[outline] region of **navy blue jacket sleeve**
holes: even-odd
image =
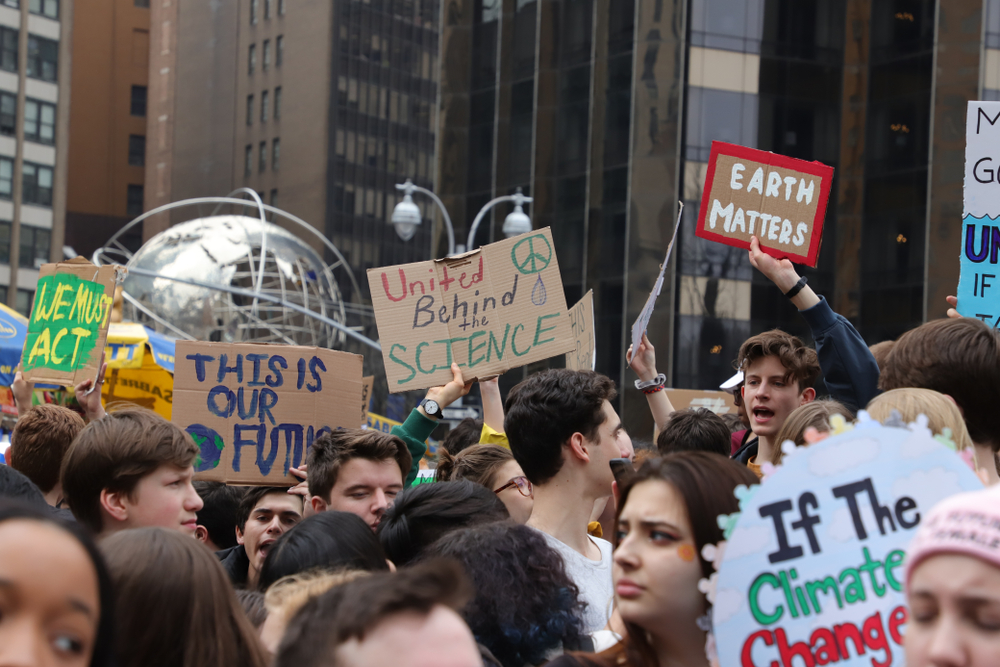
[[[863,409],[878,393],[879,368],[866,343],[850,322],[842,316],[833,312],[825,298],[821,296],[819,304],[801,312],[811,330],[825,381],[832,398],[841,402],[853,410]]]

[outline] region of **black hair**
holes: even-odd
[[[236,532],[237,525],[245,526],[246,519],[239,525],[240,502],[246,492],[245,488],[226,485],[220,482],[204,481],[194,481],[194,487],[205,505],[196,514],[198,523],[207,529],[210,540],[220,549],[230,548],[237,545]]]
[[[387,557],[398,566],[406,565],[415,559],[430,545],[445,534],[453,530],[477,524],[508,519],[509,515],[503,503],[492,490],[467,480],[458,480],[419,485],[405,490],[397,496],[395,501],[383,517],[377,529],[377,534]]]
[[[731,449],[731,431],[721,417],[706,408],[688,408],[675,411],[671,414],[669,420],[658,436],[656,443],[660,455],[678,451],[706,451],[728,457]]]
[[[480,442],[481,435],[483,427],[483,420],[470,418],[466,418],[450,429],[441,442],[440,446],[453,456],[467,448]]]
[[[0,465],[0,497],[17,500],[42,510],[47,509],[48,505],[39,487],[30,480],[27,476],[7,465]]]
[[[345,569],[371,571],[389,570],[385,554],[370,527],[360,517],[348,512],[326,511],[305,519],[280,536],[271,549],[261,567],[258,584],[259,590],[263,591],[282,577],[316,569],[327,570]]]
[[[504,665],[541,664],[552,649],[561,646],[568,650],[580,644],[584,632],[580,615],[586,604],[579,599],[579,590],[567,574],[561,555],[550,547],[541,533],[529,527],[511,522],[497,522],[453,532],[443,537],[428,550],[431,555],[453,558],[459,561],[472,581],[475,592],[474,598],[463,609],[462,614],[478,642],[483,645]]]
[[[603,408],[604,400],[612,401],[616,395],[614,382],[606,376],[589,371],[576,371],[565,369],[552,369],[531,375],[511,390],[506,401],[504,427],[513,455],[532,484],[543,484],[553,478],[561,469],[564,461],[562,448],[575,433],[579,433],[592,442],[606,417]]]
[[[236,525],[242,533],[245,529],[245,525],[251,514],[254,508],[264,496],[278,493],[287,495],[288,491],[288,487],[277,487],[259,486],[246,489],[239,504]]]
[[[57,519],[44,509],[6,498],[0,498],[0,524],[12,520],[25,520],[36,521],[59,528],[75,539],[86,552],[96,573],[100,606],[100,612],[92,657],[90,663],[90,667],[110,667],[115,664],[114,628],[115,622],[115,598],[110,577],[103,557],[97,548],[93,540],[82,525]],[[21,547],[30,549],[32,545],[21,545]]]

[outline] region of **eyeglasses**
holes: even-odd
[[[525,477],[523,476],[519,476],[513,478],[508,482],[494,491],[497,494],[512,486],[516,486],[521,495],[528,498],[533,497],[532,483]]]

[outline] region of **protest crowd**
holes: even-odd
[[[63,406],[32,404],[32,385],[19,373],[13,388],[20,412],[0,480],[0,665],[301,667],[381,665],[463,667],[659,667],[719,664],[709,647],[727,639],[711,631],[713,551],[729,534],[720,517],[735,515],[749,490],[783,484],[776,471],[801,448],[817,447],[865,410],[870,420],[901,425],[921,420],[946,438],[984,487],[921,508],[906,554],[884,564],[884,577],[906,604],[850,638],[844,621],[829,632],[834,643],[795,643],[780,629],[754,634],[743,649],[742,665],[822,665],[859,658],[882,667],[892,661],[882,622],[904,647],[906,665],[1000,666],[1000,430],[995,414],[1000,393],[1000,337],[988,324],[953,312],[870,349],[856,330],[800,277],[791,261],[764,253],[754,236],[750,263],[788,296],[811,330],[815,348],[780,330],[761,332],[741,344],[730,383],[739,417],[728,421],[705,409],[673,409],[648,337],[627,356],[657,426],[655,445],[635,442],[613,406],[620,387],[593,370],[552,369],[529,375],[502,400],[496,378],[480,380],[484,417],[454,427],[439,447],[434,483],[413,484],[442,411],[473,388],[455,362],[451,381],[427,390],[425,400],[393,431],[341,428],[318,434],[291,473],[297,485],[244,485],[195,479],[203,451],[187,430],[145,408],[101,403],[102,372],[74,388],[84,417]],[[914,528],[917,520],[903,497],[888,524]],[[797,503],[802,516],[787,533],[802,536],[817,498]],[[795,588],[804,614],[810,613],[806,590],[818,612],[814,587]],[[870,487],[871,508],[881,527],[885,519]],[[782,585],[794,614],[792,589],[782,570]],[[797,548],[781,529],[778,546]],[[885,590],[869,563],[871,586]],[[774,661],[754,658],[767,648]]]

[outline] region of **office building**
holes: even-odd
[[[72,99],[69,124],[66,245],[88,258],[125,224],[143,212],[146,148],[147,96],[150,45],[149,40],[149,0],[93,0],[73,16]],[[141,229],[135,229],[124,238],[125,245],[134,251],[141,245]]]
[[[68,46],[72,24],[73,0],[1,0],[0,5],[0,299],[24,314],[29,313],[40,265],[61,257],[65,222],[70,54]]]

